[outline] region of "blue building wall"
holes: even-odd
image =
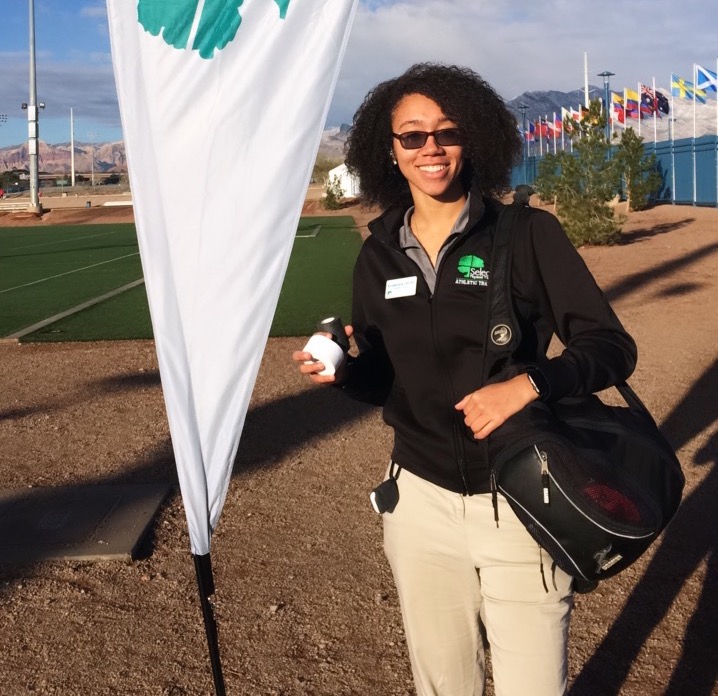
[[[644,143],[645,151],[656,155],[657,165],[663,181],[658,197],[660,201],[678,204],[718,206],[718,136],[703,136],[695,139],[689,138],[673,141],[663,141],[656,143]],[[539,157],[533,156],[528,158],[513,169],[511,181],[513,187],[523,183],[531,184],[535,181]]]

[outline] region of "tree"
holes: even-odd
[[[655,154],[646,154],[643,144],[643,139],[636,134],[633,128],[627,128],[623,133],[616,157],[625,183],[629,210],[633,211],[645,209],[652,201],[653,197],[660,189],[662,182],[661,176],[657,169]]]
[[[598,100],[594,100],[579,123],[567,117],[563,127],[573,143],[573,151],[547,155],[539,162],[538,175],[534,185],[542,199],[555,201],[557,215],[561,220],[569,238],[576,247],[585,244],[612,244],[619,241],[622,219],[616,217],[610,204],[619,189],[621,170],[619,161],[611,156],[611,146],[605,135],[606,118]]]
[[[322,155],[318,155],[315,161],[312,174],[312,181],[320,182],[326,179],[330,171],[342,163],[341,159],[329,157]]]
[[[344,193],[339,176],[333,176],[327,180],[324,201],[324,208],[328,210],[335,210],[340,209]]]
[[[19,183],[19,177],[20,171],[15,169],[11,170],[6,170],[0,173],[0,188],[4,190],[6,194],[15,189]]]

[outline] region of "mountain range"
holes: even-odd
[[[522,120],[520,105],[526,106],[526,119],[530,121],[556,113],[560,115],[562,107],[575,109],[584,102],[584,89],[579,89],[568,92],[551,91],[528,91],[505,103],[520,124]],[[665,116],[655,121],[651,118],[640,121],[629,120],[629,125],[636,130],[641,129],[640,135],[648,142],[667,140],[671,137],[671,124],[674,129],[673,136],[676,140],[694,136],[694,107],[692,101],[676,99],[671,106],[671,118]],[[86,174],[92,171],[105,173],[122,172],[128,170],[123,141],[104,143],[75,143],[75,172]],[[40,172],[54,174],[71,174],[70,143],[48,144],[40,141],[38,164]],[[327,128],[323,133],[318,155],[339,161],[343,160],[344,146],[350,126],[343,124],[335,127]],[[695,111],[695,136],[718,133],[718,104],[712,99],[706,104],[697,103]],[[27,143],[0,148],[0,170],[27,169],[28,163]],[[603,88],[589,85],[589,93],[592,98],[603,97]],[[670,90],[658,88],[665,94],[670,98]],[[617,126],[616,130],[620,133],[622,126]]]
[[[526,106],[526,121],[535,121],[543,117],[553,118],[554,113],[560,116],[562,107],[577,109],[584,103],[584,88],[568,92],[554,91],[528,91],[505,103],[521,126],[522,118],[520,106]],[[677,99],[671,103],[671,117],[663,116],[654,120],[651,116],[640,121],[629,119],[628,126],[634,128],[646,142],[671,140],[671,124],[673,128],[673,138],[677,140],[694,137],[693,101]],[[695,137],[718,134],[718,103],[714,100],[710,100],[705,104],[696,103],[695,124]],[[343,124],[342,126],[328,129],[324,131],[319,151],[320,155],[339,160],[343,159],[344,145],[350,125]],[[589,94],[592,99],[603,98],[604,88],[589,85]],[[658,91],[666,95],[671,102],[670,90],[658,87]],[[619,136],[623,126],[617,123],[614,130]]]
[[[127,172],[127,166],[124,143],[121,141],[105,143],[74,143],[75,173],[90,174],[93,170],[98,173]],[[71,175],[71,146],[69,142],[52,145],[40,140],[38,150],[38,168],[41,173]],[[0,172],[7,170],[26,170],[28,166],[28,143],[0,148]]]

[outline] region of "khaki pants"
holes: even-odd
[[[567,636],[572,605],[571,578],[558,568],[553,569],[550,557],[532,540],[503,497],[499,495],[499,528],[495,523],[490,494],[465,496],[447,491],[401,469],[398,479],[400,499],[393,513],[384,514],[384,548],[393,572],[401,607],[417,696],[480,696],[484,691],[484,653],[479,631],[479,615],[484,623],[489,644],[496,696],[561,696],[567,689]],[[541,561],[547,588],[542,580]]]

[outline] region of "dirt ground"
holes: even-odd
[[[174,491],[157,516],[138,559],[130,563],[43,562],[30,566],[0,566],[0,693],[4,696],[31,694],[73,696],[127,695],[178,696],[213,693],[184,513],[178,492],[153,343],[147,341],[50,345],[0,343],[0,479],[8,489],[74,484],[172,482]],[[304,383],[288,359],[302,339],[271,339],[267,346],[225,506],[213,543],[217,614],[228,695],[410,696],[413,692],[397,600],[382,551],[380,519],[369,507],[368,492],[381,478],[391,443],[379,412]],[[639,366],[632,382],[678,450],[688,481],[684,505],[672,524],[644,559],[591,594],[578,596],[571,630],[570,673],[574,696],[650,696],[661,694],[700,696],[715,694],[718,674],[718,491],[716,414],[718,319],[718,209],[665,206],[630,215],[621,246],[582,249],[583,255],[640,348]],[[125,221],[132,218],[130,209],[51,210],[39,221],[20,214],[0,214],[0,225]],[[370,213],[352,206],[341,211],[365,225]],[[307,203],[307,212],[318,213],[316,203]]]

